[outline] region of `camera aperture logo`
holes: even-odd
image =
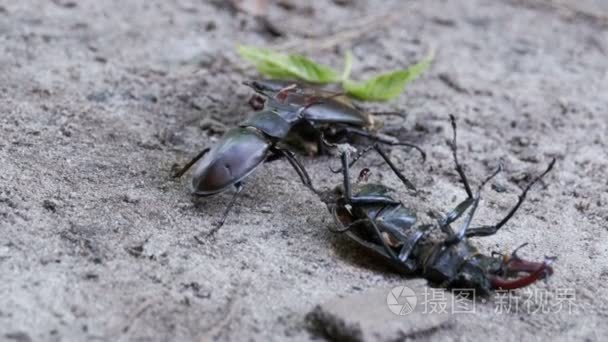
[[[406,286],[399,286],[392,288],[387,295],[387,305],[390,311],[395,314],[401,316],[406,315],[414,311],[418,300],[415,292],[410,288]]]

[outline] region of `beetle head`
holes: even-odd
[[[435,245],[424,271],[429,279],[439,282],[447,281],[446,286],[455,289],[473,289],[483,294],[487,294],[494,290],[511,290],[525,287],[552,274],[553,270],[550,265],[553,259],[548,258],[543,262],[534,262],[525,260],[516,255],[516,251],[509,256],[505,256],[495,253],[489,256],[480,253],[465,240],[460,243],[451,246]]]
[[[554,259],[550,258],[546,258],[544,262],[537,262],[529,261],[518,258],[503,258],[497,257],[479,256],[475,261],[465,263],[458,275],[450,285],[455,288],[459,287],[467,287],[479,289],[483,293],[487,293],[492,290],[512,290],[522,288],[530,285],[541,279],[545,279],[553,273],[551,265]]]

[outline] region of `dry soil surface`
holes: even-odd
[[[316,306],[339,296],[407,284],[407,279],[378,264],[378,260],[344,238],[327,231],[333,221],[322,203],[304,187],[284,160],[264,165],[248,180],[244,193],[216,238],[198,241],[193,237],[210,230],[231,196],[227,194],[200,200],[190,197],[187,177],[177,182],[170,177],[171,169],[218,139],[222,132],[247,116],[249,91],[240,83],[257,75],[234,54],[237,43],[265,46],[299,46],[315,59],[340,67],[346,51],[351,49],[356,59],[352,75],[363,78],[381,71],[409,66],[434,47],[437,55],[430,70],[396,101],[368,106],[376,110],[400,110],[404,117],[384,117],[387,132],[423,145],[429,157],[425,165],[411,152],[394,148],[390,155],[423,192],[423,202],[446,211],[464,198],[445,140],[450,136],[448,113],[459,116],[461,159],[475,185],[502,160],[506,170],[485,190],[476,223],[496,223],[514,202],[523,185],[553,158],[558,160],[554,171],[534,189],[516,217],[497,235],[476,240],[483,252],[510,250],[528,241],[521,255],[534,259],[557,255],[554,277],[532,289],[549,297],[501,314],[492,303],[477,303],[476,314],[454,314],[448,323],[409,338],[425,340],[605,340],[608,335],[608,246],[608,112],[608,6],[598,1],[357,1],[273,2],[267,15],[275,30],[244,12],[236,12],[222,1],[67,1],[2,0],[0,10],[0,339],[21,341],[144,340],[306,340],[325,338],[305,318]],[[338,162],[334,157],[300,157],[320,188],[334,186],[341,180],[327,169]],[[397,178],[371,156],[372,180],[399,187]],[[562,290],[573,296],[573,311],[542,308],[560,298]],[[389,13],[399,16],[391,24],[376,19]],[[359,32],[351,28],[370,21],[374,23]],[[413,200],[402,190],[396,194],[405,202]],[[316,45],[307,45],[305,37],[315,37]]]

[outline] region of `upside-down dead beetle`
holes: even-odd
[[[243,82],[263,97],[253,96],[249,103],[255,109],[264,108],[265,99],[273,99],[280,102],[291,105],[295,108],[307,107],[301,113],[301,119],[292,129],[289,137],[291,141],[296,141],[301,145],[309,146],[316,143],[313,152],[323,152],[328,145],[323,143],[324,140],[335,143],[358,136],[387,145],[412,147],[418,150],[425,159],[425,155],[422,150],[412,143],[401,141],[393,137],[374,133],[382,127],[381,122],[375,119],[373,114],[359,109],[352,100],[342,93],[334,92],[315,87],[289,81],[280,81],[267,80],[259,81]]]
[[[524,189],[516,203],[503,219],[493,226],[470,227],[474,215],[480,200],[480,192],[484,185],[501,171],[501,167],[483,181],[475,193],[473,193],[463,170],[457,159],[456,136],[456,124],[452,115],[451,119],[454,135],[451,147],[457,171],[463,183],[468,197],[437,223],[419,224],[416,210],[405,206],[388,195],[389,188],[381,184],[366,184],[353,196],[350,183],[348,150],[341,154],[343,181],[343,189],[336,201],[336,193],[327,192],[321,196],[333,215],[337,226],[336,232],[345,232],[351,239],[389,260],[402,272],[409,275],[417,274],[446,287],[461,289],[474,289],[484,293],[499,289],[509,290],[527,286],[553,273],[550,264],[555,258],[546,258],[544,262],[532,262],[521,259],[517,254],[517,249],[509,256],[497,255],[487,256],[480,253],[467,238],[492,235],[507,223],[524,201],[529,189],[554,167],[555,158],[549,165],[545,171],[530,182]],[[374,148],[379,153],[395,173],[402,181],[406,178],[398,171],[377,144]],[[455,231],[449,226],[464,214],[469,210],[460,229]]]
[[[200,160],[193,173],[192,180],[193,194],[199,196],[210,196],[234,187],[236,190],[225,211],[219,224],[208,234],[212,234],[222,226],[238,195],[242,189],[243,180],[265,161],[270,161],[285,157],[295,169],[304,184],[315,193],[311,180],[305,169],[297,160],[290,150],[280,147],[279,144],[284,142],[292,132],[295,126],[306,122],[312,129],[317,129],[312,122],[316,122],[317,117],[306,114],[308,109],[324,103],[325,99],[305,98],[309,102],[283,103],[273,97],[269,97],[263,110],[255,112],[237,127],[228,131],[213,148],[204,149],[180,170],[174,175],[179,178],[189,169]],[[390,142],[391,145],[402,145],[414,147],[421,153],[424,159],[425,154],[418,146],[404,142]],[[279,92],[287,94],[293,88],[289,86]],[[324,132],[319,132],[321,137]]]

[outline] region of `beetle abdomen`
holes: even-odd
[[[228,131],[221,139],[203,158],[198,164],[193,174],[193,193],[199,195],[210,195],[221,192],[230,186],[240,181],[254,171],[256,167],[266,159],[270,145],[263,135],[257,130],[250,128],[238,127]]]

